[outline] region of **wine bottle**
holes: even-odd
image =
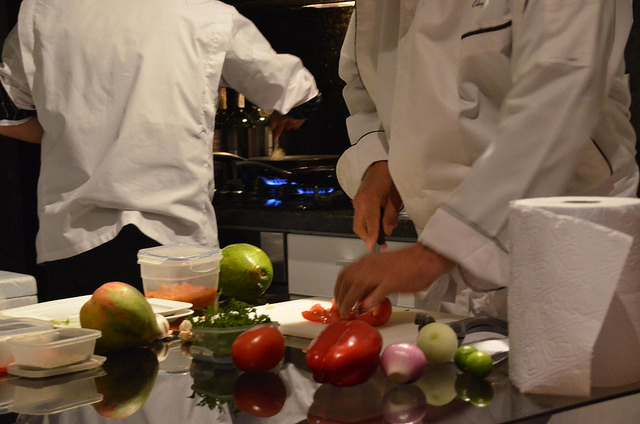
[[[229,124],[229,116],[227,98],[227,90],[223,86],[219,91],[218,108],[215,119],[215,124],[213,140],[213,151],[218,152],[226,150],[227,146],[227,140]]]
[[[272,134],[270,127],[270,113],[267,111],[255,105],[252,105],[251,110],[251,114],[255,125],[249,130],[249,157],[264,156],[269,156],[273,148]]]
[[[248,140],[249,131],[254,125],[253,120],[246,109],[246,103],[245,96],[239,92],[237,95],[237,104],[231,115],[230,140],[229,152],[244,157],[248,157],[249,153],[249,145]]]

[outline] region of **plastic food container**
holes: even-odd
[[[236,337],[245,331],[253,327],[255,325],[248,325],[246,326],[228,327],[220,328],[210,327],[198,328],[194,327],[191,329],[192,335],[192,343],[190,347],[190,353],[194,359],[204,361],[218,363],[232,363],[231,352],[232,345]]]
[[[95,379],[107,374],[102,368],[94,370],[61,376],[42,379],[34,379],[18,378],[9,382],[14,388],[14,402],[8,407],[11,412],[30,415],[45,415],[57,413],[87,405],[99,402],[103,399],[103,395],[99,393],[96,386]]]
[[[12,318],[0,320],[0,372],[5,372],[8,365],[15,359],[11,348],[8,343],[11,337],[27,334],[51,330],[54,326],[53,322],[29,318]]]
[[[138,255],[138,262],[141,268],[141,274],[145,296],[151,298],[158,298],[191,303],[194,309],[200,309],[214,304],[217,294],[220,263],[222,256],[220,249],[215,249],[202,246],[184,245],[171,245],[139,250]]]
[[[18,378],[16,377],[10,376],[0,376],[0,415],[5,414],[9,412],[9,407],[14,399],[15,386],[10,383]]]
[[[229,327],[191,327],[192,337],[192,343],[190,347],[190,353],[194,359],[204,361],[224,364],[232,362],[231,353],[232,345],[238,335],[251,328],[260,324],[252,324],[252,325]],[[278,327],[280,323],[272,321],[267,324]]]
[[[99,330],[83,328],[60,328],[38,333],[13,337],[7,341],[12,350],[16,363],[20,367],[26,367],[44,369],[48,369],[66,366],[87,361],[93,356],[96,340],[102,335]]]

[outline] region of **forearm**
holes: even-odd
[[[21,109],[15,104],[2,84],[0,82],[0,135],[27,142],[40,144],[42,138],[43,130],[36,116],[36,110],[31,110]]]
[[[42,139],[43,130],[37,117],[33,117],[18,125],[0,125],[0,135],[27,142],[36,144],[40,144]]]

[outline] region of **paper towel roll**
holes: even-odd
[[[585,197],[554,197],[518,200],[510,203],[509,232],[511,243],[511,278],[508,297],[510,344],[510,379],[522,392],[587,396],[593,386],[618,386],[640,380],[640,200],[631,198]]]

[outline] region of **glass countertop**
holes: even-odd
[[[525,395],[512,386],[508,377],[508,361],[501,362],[486,380],[470,379],[456,370],[454,365],[428,366],[424,375],[416,384],[394,385],[380,370],[365,383],[350,387],[339,387],[315,382],[305,363],[304,352],[309,340],[288,338],[285,359],[274,371],[258,374],[246,374],[229,365],[193,360],[187,346],[178,340],[166,342],[158,349],[138,349],[116,357],[109,357],[103,367],[81,372],[43,379],[30,379],[7,376],[0,379],[0,407],[6,422],[31,423],[114,423],[133,424],[164,423],[276,423],[281,424],[318,423],[515,423],[597,422],[636,423],[640,414],[640,383],[615,388],[594,388],[590,397]]]

